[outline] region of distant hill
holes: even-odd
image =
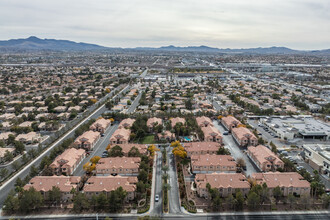
[[[31,37],[24,39],[13,39],[6,41],[0,41],[0,50],[4,49],[5,50],[54,50],[58,51],[64,50],[62,51],[91,50],[99,50],[106,49],[106,48],[98,45],[92,44],[82,43],[78,43],[71,41],[66,40],[46,39],[42,39],[32,36]]]
[[[330,55],[330,49],[322,50],[305,51],[295,50],[289,48],[283,47],[271,47],[261,48],[263,47],[253,48],[231,49],[229,48],[225,49],[221,49],[212,47],[204,46],[195,46],[179,47],[171,45],[157,48],[151,47],[123,48],[113,48],[100,46],[100,45],[84,43],[79,43],[67,40],[46,39],[42,39],[32,36],[25,39],[13,39],[5,41],[0,41],[0,52],[15,51],[36,51],[40,50],[63,51],[112,51],[116,50],[125,51],[143,51],[166,52],[185,52],[208,53],[223,53],[264,54],[301,54],[326,55]]]

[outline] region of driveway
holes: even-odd
[[[167,147],[166,149],[167,153],[169,168],[168,175],[169,173],[169,183],[171,187],[169,191],[169,213],[174,213],[176,214],[181,213],[181,206],[179,196],[180,195],[178,187],[178,183],[177,174],[174,156],[172,152],[172,148],[171,147]]]
[[[245,172],[246,176],[249,176],[254,173],[257,173],[258,171],[256,167],[243,151],[240,149],[238,145],[235,141],[231,135],[222,135],[225,146],[227,148],[230,150],[231,154],[234,158],[236,160],[239,158],[243,158],[246,164],[246,170]],[[222,133],[225,131],[225,128],[215,120],[214,119],[213,123],[216,128]]]

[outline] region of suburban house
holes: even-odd
[[[15,139],[16,141],[20,141],[25,144],[30,144],[39,142],[41,139],[42,138],[40,134],[35,132],[30,132],[26,134],[19,134]]]
[[[284,168],[284,162],[278,158],[278,156],[269,149],[263,145],[259,145],[255,147],[251,146],[247,148],[247,154],[249,157],[260,170],[264,172],[272,171],[277,169],[278,168]]]
[[[222,117],[221,122],[226,129],[230,131],[234,128],[237,128],[239,124],[240,126],[241,122],[234,117],[232,116],[228,116],[226,117]]]
[[[222,136],[218,129],[212,126],[207,126],[209,127],[201,127],[201,129],[204,134],[204,141],[209,142],[216,142],[222,145],[223,141],[222,143]]]
[[[187,156],[190,157],[193,155],[199,155],[212,154],[216,154],[219,149],[222,146],[218,143],[214,142],[189,142],[183,144],[187,153]]]
[[[213,124],[210,118],[208,117],[202,116],[200,117],[196,117],[196,121],[199,127],[204,127],[213,126]]]
[[[191,167],[192,173],[207,173],[226,172],[236,172],[236,163],[232,156],[227,155],[205,154],[203,155],[192,155],[191,158]]]
[[[112,135],[110,139],[110,144],[114,145],[117,144],[126,144],[128,143],[130,139],[130,135],[131,133],[130,129],[122,128],[118,129],[117,129]]]
[[[119,144],[113,145],[110,149],[110,151],[112,147],[117,146],[121,147],[122,149],[122,154],[123,152],[124,156],[128,156],[128,154],[133,147],[137,148],[140,153],[140,154],[144,155],[148,154],[147,153],[148,146],[144,144],[136,144],[132,143],[128,143],[126,144]]]
[[[176,117],[177,118],[172,118],[170,119],[172,128],[178,123],[186,124],[185,123],[185,119],[184,118]]]
[[[250,190],[250,185],[246,178],[243,174],[239,173],[214,173],[210,174],[196,174],[195,178],[195,182],[197,190],[197,194],[202,197],[206,198],[210,198],[209,193],[207,187],[206,187],[208,182],[210,184],[211,188],[215,188],[219,190],[221,198],[222,197],[226,197],[230,195],[231,194],[235,194],[236,190],[240,190],[244,196],[247,195]]]
[[[266,183],[269,189],[270,189],[270,193],[272,196],[273,189],[279,186],[284,196],[288,196],[289,194],[304,195],[302,194],[309,195],[310,193],[310,183],[306,180],[304,180],[302,176],[298,173],[294,172],[268,172],[266,173],[256,173],[252,174],[252,178],[256,180],[257,184],[261,184]]]
[[[111,121],[107,119],[101,118],[97,120],[90,126],[90,130],[100,132],[102,134],[104,133],[107,128],[111,125]]]
[[[96,166],[95,172],[97,176],[120,175],[127,176],[133,176],[138,175],[139,171],[140,161],[141,163],[141,158],[139,157],[110,157],[106,158],[101,158],[96,165]]]
[[[87,198],[91,199],[94,195],[98,195],[102,193],[105,193],[108,197],[110,194],[110,192],[115,190],[120,187],[122,187],[127,193],[126,201],[132,200],[135,198],[136,192],[136,184],[138,181],[137,177],[133,177],[113,176],[91,176],[87,181],[84,186],[83,191]]]
[[[74,193],[74,191],[78,191],[79,190],[79,186],[81,183],[81,177],[79,176],[37,176],[32,178],[29,182],[29,183],[24,186],[24,190],[28,190],[32,187],[37,191],[41,192],[44,198],[44,200],[48,200],[49,196],[49,191],[51,191],[54,187],[58,187],[61,193],[61,201],[63,202],[67,202],[72,201]]]
[[[0,146],[0,162],[1,164],[4,160],[4,157],[7,151],[12,154],[14,154],[15,150],[15,148],[1,148]]]
[[[88,150],[93,150],[93,149],[95,145],[99,139],[100,137],[100,133],[98,132],[89,130],[85,132],[77,138],[76,139],[74,143],[74,146]]]
[[[122,120],[118,127],[119,129],[124,128],[130,128],[132,126],[135,121],[135,119],[128,118],[123,120]]]
[[[160,118],[152,117],[154,118],[149,118],[147,122],[147,126],[149,129],[149,131],[152,131],[154,126],[158,125],[162,125],[162,119]]]
[[[233,128],[232,131],[232,135],[235,140],[240,146],[244,147],[252,145],[252,146],[256,146],[258,142],[258,141],[255,135],[248,129],[244,127],[239,127],[237,128]]]
[[[59,175],[71,175],[80,163],[85,157],[87,152],[83,149],[70,148],[66,150],[62,153],[62,154],[56,157],[53,163],[49,166],[52,170],[54,174]]]

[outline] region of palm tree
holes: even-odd
[[[167,174],[163,174],[162,177],[165,183],[166,182],[167,182],[168,177],[170,176],[166,173]]]
[[[171,189],[171,186],[169,184],[165,183],[164,183],[162,187],[163,191],[166,191]]]
[[[162,167],[162,170],[165,174],[169,169],[170,168],[166,165]]]

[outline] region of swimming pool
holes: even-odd
[[[192,140],[188,137],[184,137],[184,140],[186,141],[190,141]]]

